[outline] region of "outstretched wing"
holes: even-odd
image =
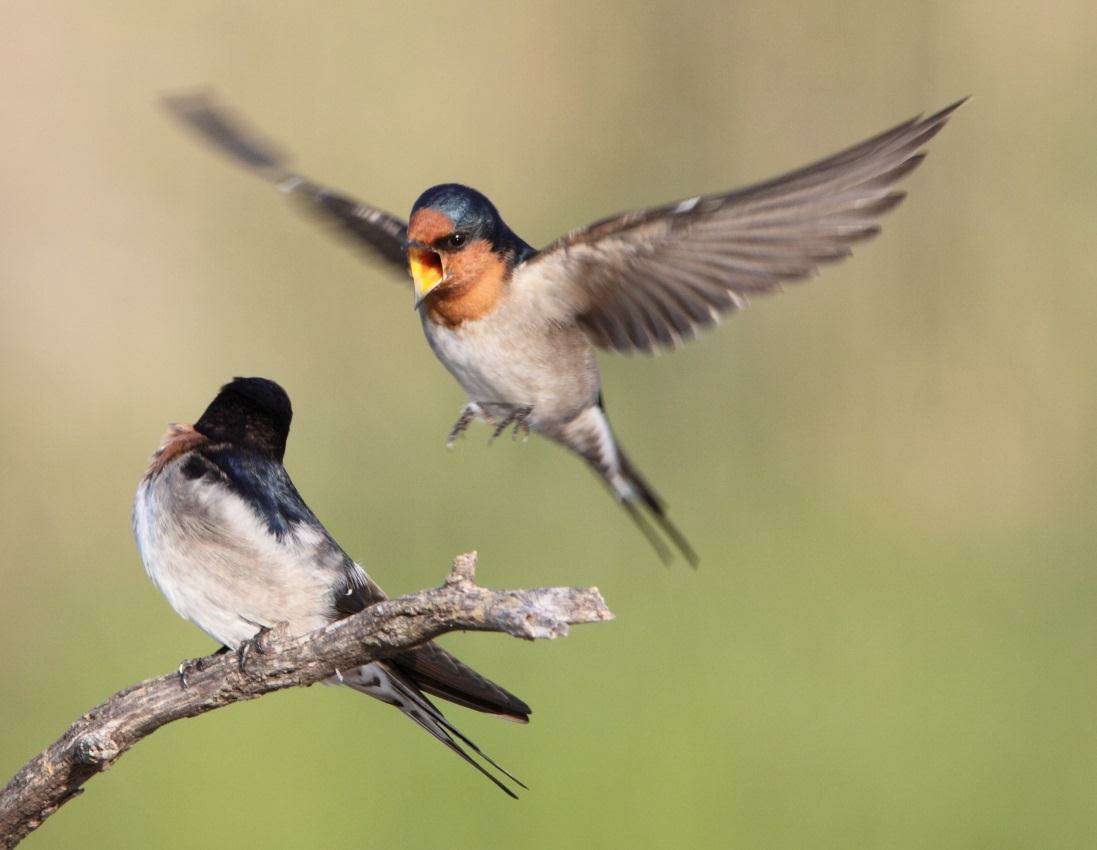
[[[560,320],[577,319],[597,346],[625,351],[672,347],[728,312],[744,307],[748,296],[778,290],[783,282],[801,280],[817,272],[820,265],[849,256],[851,243],[874,236],[879,230],[878,217],[895,207],[905,196],[891,187],[921,163],[925,144],[941,129],[963,99],[930,116],[919,116],[832,156],[770,180],[727,193],[700,197],[610,217],[568,234],[515,269],[514,287],[536,300],[538,310]]]
[[[407,226],[404,221],[382,210],[316,184],[288,168],[288,160],[274,145],[256,135],[228,110],[206,93],[166,96],[163,102],[171,114],[231,158],[273,183],[281,190],[301,200],[310,211],[336,227],[366,249],[370,255],[381,258],[402,272],[407,268],[403,245],[407,237]]]

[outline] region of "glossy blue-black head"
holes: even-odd
[[[255,451],[280,462],[284,456],[292,415],[290,399],[284,390],[274,381],[259,377],[244,378],[238,377],[225,384],[194,426],[197,431],[216,443],[227,443]]]
[[[492,238],[500,226],[505,227],[496,208],[488,198],[475,189],[456,183],[435,185],[423,192],[413,205],[410,220],[414,222],[417,213],[423,210],[437,211],[448,218],[451,232],[463,234],[467,238]],[[415,238],[409,227],[409,238]]]
[[[451,273],[460,264],[455,261],[462,252],[489,250],[510,268],[533,253],[533,249],[507,226],[490,200],[477,190],[460,184],[450,183],[435,186],[427,190],[415,201],[409,218],[408,235],[409,269],[415,282],[417,301],[439,286],[458,282]]]

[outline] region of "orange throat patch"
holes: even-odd
[[[509,272],[503,259],[496,255],[487,240],[477,239],[459,252],[448,254],[445,258],[447,281],[431,292],[425,299],[424,308],[430,321],[452,328],[483,317],[493,310],[505,293]]]

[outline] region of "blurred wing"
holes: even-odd
[[[905,195],[890,188],[920,164],[925,155],[919,151],[943,126],[962,100],[925,119],[920,116],[832,156],[770,180],[724,194],[704,196],[611,217],[568,234],[515,269],[514,285],[538,300],[538,309],[556,319],[577,319],[596,346],[625,351],[672,347],[728,312],[744,307],[747,296],[775,291],[785,282],[801,280],[817,272],[819,265],[849,256],[851,243],[874,236],[880,229],[875,219],[897,205]]]
[[[313,214],[336,227],[366,249],[371,256],[382,258],[402,272],[407,268],[403,244],[406,239],[407,224],[391,214],[318,185],[291,171],[287,166],[288,160],[270,143],[254,134],[229,111],[206,94],[166,96],[163,103],[173,116],[231,158],[273,183],[281,190],[300,199]]]

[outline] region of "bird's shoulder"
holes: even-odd
[[[227,445],[202,445],[192,451],[179,467],[180,475],[191,480],[213,480],[226,486],[231,495],[246,505],[265,527],[264,531],[281,544],[296,550],[305,549],[315,564],[333,571],[338,576],[334,604],[340,614],[356,613],[365,607],[387,598],[383,591],[335,540],[301,497],[284,466],[280,463],[250,451]]]
[[[299,526],[322,528],[318,520],[300,495],[282,464],[252,451],[227,444],[216,444],[206,441],[197,445],[178,460],[177,475],[184,481],[224,488],[227,496],[240,500],[258,516],[271,534],[280,540]]]

